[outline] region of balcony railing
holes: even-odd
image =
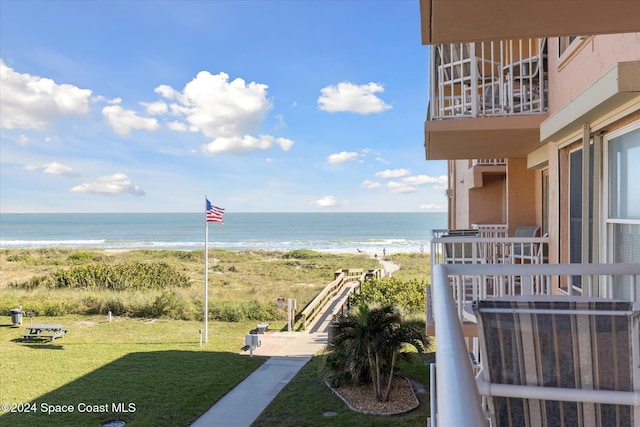
[[[521,39],[517,40],[434,45],[431,50],[431,60],[430,115],[431,119],[521,115],[547,112],[546,39]]]
[[[549,237],[481,237],[488,236],[506,234],[506,230],[502,228],[490,229],[484,227],[481,231],[477,229],[463,230],[433,230],[434,237],[431,241],[431,254],[432,272],[437,264],[542,264],[546,262],[545,254],[549,241]],[[521,293],[535,295],[551,293],[550,283],[544,282],[539,278],[532,280],[519,281],[514,277],[505,277],[499,278],[491,276],[468,278],[456,284],[454,296],[460,321],[465,321],[464,305],[476,299],[514,295]],[[427,325],[433,325],[435,321],[433,314],[431,288],[428,288],[426,301],[427,307]],[[572,290],[574,286],[568,286]]]
[[[472,159],[472,166],[495,166],[506,165],[506,160],[502,158],[495,158],[493,159]]]
[[[584,295],[590,297],[579,300],[571,296],[550,296],[552,287],[546,286],[541,297],[521,292],[516,299],[523,308],[492,308],[487,310],[494,316],[509,316],[502,334],[524,334],[519,338],[510,337],[505,343],[507,347],[519,339],[528,340],[533,339],[530,320],[526,316],[538,316],[540,328],[551,321],[565,322],[570,321],[572,326],[596,324],[596,320],[590,320],[586,316],[599,316],[598,328],[581,328],[578,335],[564,325],[561,330],[551,327],[539,333],[547,333],[545,342],[553,346],[544,349],[570,366],[585,366],[585,373],[571,371],[572,375],[588,375],[590,365],[576,359],[581,355],[575,354],[576,361],[567,358],[565,352],[570,353],[571,346],[580,343],[580,352],[595,365],[599,361],[590,352],[603,350],[594,337],[601,335],[602,342],[609,342],[614,324],[619,349],[624,355],[615,375],[626,378],[621,386],[616,382],[615,388],[597,387],[584,378],[583,389],[577,381],[575,386],[519,383],[522,372],[514,372],[524,365],[535,370],[537,365],[528,366],[524,358],[547,357],[539,354],[510,353],[506,357],[523,357],[522,361],[508,359],[511,367],[496,365],[504,378],[516,378],[514,383],[495,383],[489,376],[488,348],[493,348],[500,343],[486,341],[486,337],[480,337],[480,351],[472,358],[480,361],[480,369],[474,381],[471,360],[459,318],[459,306],[454,299],[460,285],[468,282],[485,282],[488,277],[505,282],[517,277],[518,283],[546,283],[567,281],[576,276],[582,276],[585,282],[598,283],[606,290],[607,284],[624,277],[631,287],[631,296],[634,302],[640,299],[635,287],[640,280],[640,264],[504,264],[500,265],[480,264],[442,264],[434,266],[432,273],[433,310],[435,322],[437,365],[431,367],[436,379],[431,384],[431,426],[488,426],[490,417],[493,425],[497,425],[495,409],[491,402],[497,398],[524,399],[537,401],[576,402],[580,404],[625,406],[622,411],[615,409],[604,422],[614,425],[636,425],[640,418],[640,303],[629,303],[620,311],[616,311],[612,302],[593,309],[594,297],[611,298],[607,293],[596,292],[601,288],[588,286]],[[588,309],[570,309],[576,301],[586,302]],[[554,307],[549,301],[564,301],[565,297],[567,302],[560,302],[558,312],[553,314]],[[621,413],[627,423],[615,424]],[[522,316],[522,331],[520,333],[518,316]],[[561,341],[567,337],[572,340],[569,344]],[[516,404],[510,410],[523,409]],[[535,306],[535,301],[542,302],[542,306]],[[606,357],[599,363],[607,365]],[[494,300],[504,302],[504,297]],[[502,411],[509,410],[503,406]]]

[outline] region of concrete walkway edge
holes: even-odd
[[[274,398],[311,358],[307,357],[272,357],[233,389],[192,424],[192,427],[249,427]]]

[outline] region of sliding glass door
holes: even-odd
[[[606,219],[607,251],[607,261],[615,263],[640,263],[640,121],[630,126],[605,138],[606,146],[607,183],[605,188],[608,193]],[[631,300],[631,283],[629,279],[617,281],[614,285],[614,297],[625,300]],[[640,284],[636,285],[636,295],[640,295]]]

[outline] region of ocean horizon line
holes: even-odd
[[[334,252],[371,251],[416,252],[423,245],[428,245],[433,229],[446,228],[447,218],[446,213],[390,213],[386,212],[350,213],[225,213],[223,225],[205,222],[205,213],[153,213],[43,213],[18,215],[2,214],[0,224],[0,248],[74,247],[79,248],[127,249],[136,248],[159,249],[199,249],[203,247],[207,231],[209,243],[223,249],[238,250],[254,250],[258,249],[287,251],[301,248]]]
[[[446,214],[448,211],[344,211],[334,212],[304,211],[230,211],[225,207],[225,215],[230,213],[245,214]],[[190,211],[117,211],[113,212],[105,211],[89,211],[67,212],[68,211],[52,212],[4,211],[0,212],[0,215],[32,215],[65,214],[128,214],[197,214],[204,213],[204,209],[198,212]]]

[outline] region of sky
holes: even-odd
[[[346,0],[72,1],[0,0],[0,212],[198,212],[204,210],[205,197],[228,212],[421,212],[446,211],[446,162],[425,160],[423,131],[428,103],[428,47],[421,44],[418,0]]]

